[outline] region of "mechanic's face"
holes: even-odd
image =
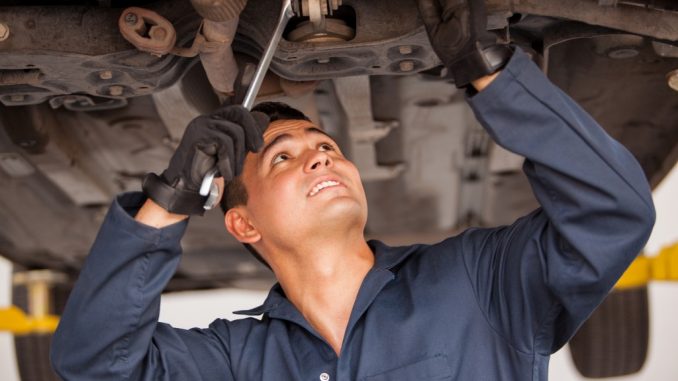
[[[257,154],[249,153],[245,161],[242,178],[248,193],[248,202],[244,207],[251,222],[263,240],[282,248],[289,244],[293,248],[298,238],[308,238],[310,234],[337,234],[349,229],[360,229],[361,235],[367,219],[367,202],[357,168],[345,158],[334,141],[311,122],[300,120],[280,120],[272,122],[265,132],[263,148]]]

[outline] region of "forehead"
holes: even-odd
[[[263,135],[264,141],[267,142],[282,134],[288,133],[289,134],[297,132],[304,132],[308,128],[314,127],[323,130],[313,123],[309,121],[303,120],[277,120],[270,123]]]
[[[271,122],[263,134],[264,143],[261,149],[257,152],[248,152],[246,156],[245,163],[243,170],[243,181],[249,182],[248,178],[258,172],[257,168],[261,168],[264,161],[264,156],[272,152],[272,147],[279,143],[287,137],[294,139],[309,134],[323,134],[329,137],[329,139],[333,139],[324,133],[320,127],[313,123],[302,119],[303,120],[278,120]],[[317,131],[309,131],[311,129]]]

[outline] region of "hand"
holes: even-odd
[[[222,176],[226,182],[241,174],[247,151],[256,152],[263,143],[263,132],[268,124],[268,118],[264,113],[250,112],[240,106],[225,106],[208,115],[200,116],[190,122],[177,149],[171,159],[168,168],[159,176],[150,173],[144,180],[143,188],[145,193],[156,203],[172,213],[202,215],[204,211],[203,207],[206,197],[200,196],[199,191],[203,179],[209,170],[216,167],[218,171],[217,176]]]
[[[487,19],[484,0],[418,0],[419,10],[427,31],[433,49],[454,78],[457,87],[464,87],[473,81],[481,77],[492,74],[503,67],[511,56],[512,52],[506,45],[497,45],[495,36],[487,30]]]

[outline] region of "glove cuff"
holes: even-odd
[[[511,46],[503,44],[493,44],[482,48],[479,44],[475,44],[475,48],[463,56],[448,65],[448,69],[455,82],[456,87],[463,88],[469,85],[472,81],[494,73],[502,69],[508,62],[513,54],[514,50]]]
[[[144,178],[142,185],[142,189],[146,196],[165,209],[169,212],[177,214],[188,215],[197,215],[202,216],[205,211],[204,206],[208,196],[201,196],[198,192],[184,190],[175,188],[165,183],[162,178],[154,173],[148,173]]]

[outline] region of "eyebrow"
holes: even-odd
[[[289,133],[284,133],[275,137],[270,143],[265,146],[261,152],[261,156],[262,158],[266,156],[267,152],[269,152],[274,146],[293,138]],[[305,129],[305,132],[310,133],[314,133],[323,135],[333,140],[331,136],[325,132],[316,127],[310,127]]]

